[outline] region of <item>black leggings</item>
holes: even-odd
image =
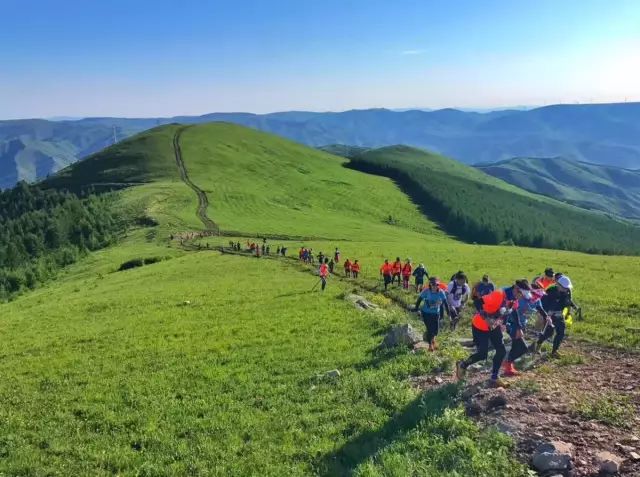
[[[553,314],[552,319],[553,326],[546,325],[544,330],[542,334],[538,339],[538,343],[541,344],[552,336],[555,331],[555,336],[553,342],[553,346],[552,351],[555,352],[558,350],[564,338],[566,325],[565,320],[563,316],[559,314]]]
[[[516,339],[512,337],[512,343],[510,351],[507,357],[507,361],[513,362],[522,356],[528,351],[528,347],[526,343],[523,338]]]
[[[439,313],[432,313],[428,314],[424,312],[422,315],[423,321],[426,327],[425,340],[427,343],[431,343],[432,340],[438,335],[439,329]]]
[[[463,362],[463,369],[471,365],[487,358],[490,341],[495,349],[495,355],[493,359],[492,374],[492,378],[497,378],[503,360],[506,354],[506,349],[503,340],[503,335],[502,330],[499,326],[492,330],[488,331],[482,331],[473,326],[472,329],[473,340],[477,348],[476,352]]]

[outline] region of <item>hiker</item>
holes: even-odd
[[[255,253],[257,258],[260,258],[261,254],[260,252],[261,250],[259,246],[256,246],[255,249]]]
[[[266,248],[266,255],[270,255],[270,245],[267,245]]]
[[[309,249],[308,252],[308,257],[307,257],[309,265],[314,263],[314,257],[312,249]]]
[[[471,293],[471,291],[467,282],[467,277],[465,273],[460,271],[453,276],[451,281],[447,287],[447,302],[449,307],[450,327],[452,331],[456,328],[457,324],[460,320],[462,311]]]
[[[393,267],[386,258],[384,262],[380,268],[380,273],[383,278],[384,286],[384,290],[387,291],[389,283],[392,283]]]
[[[299,251],[299,260],[303,260],[304,253],[304,249],[302,246]]]
[[[321,282],[321,290],[324,291],[326,287],[327,279],[329,272],[327,263],[322,263],[319,268],[319,274]]]
[[[472,300],[477,311],[481,311],[482,307],[482,297],[494,291],[495,291],[495,285],[490,280],[489,276],[486,273],[482,278],[480,282],[478,282],[473,286],[471,294]]]
[[[321,264],[325,262],[325,257],[323,253],[324,252],[319,252],[318,257],[318,262]]]
[[[402,281],[402,283],[405,290],[409,290],[409,282],[412,272],[412,263],[410,258],[407,258],[407,259],[401,270],[403,283]]]
[[[436,337],[439,331],[439,327],[440,311],[443,306],[446,306],[446,294],[438,286],[438,279],[432,276],[429,280],[428,288],[424,289],[418,296],[415,306],[422,318],[426,328],[426,332],[423,339],[428,343],[429,351],[433,351],[437,348]]]
[[[555,358],[559,357],[558,350],[564,338],[566,326],[564,310],[572,308],[579,311],[579,307],[572,300],[571,293],[573,286],[569,277],[562,275],[555,284],[546,289],[546,295],[542,297],[541,302],[544,309],[550,316],[543,331],[538,339],[534,348],[535,352],[539,352],[541,347],[544,342],[555,334],[553,342],[551,357]]]
[[[351,268],[352,264],[350,260],[347,258],[344,263],[344,269],[345,277],[349,278],[351,274]]]
[[[424,284],[424,279],[425,275],[428,279],[429,275],[428,272],[423,263],[420,263],[418,267],[414,270],[412,275],[415,277],[415,286],[418,293],[422,291]]]
[[[340,261],[340,252],[338,248],[336,247],[334,254],[334,259],[335,263],[339,263]]]
[[[277,248],[276,254],[279,255],[281,254],[281,248],[279,245]]]
[[[262,256],[263,255],[265,255],[266,247],[264,243],[263,243],[261,247]]]
[[[328,263],[328,264],[329,271],[332,275],[334,272],[335,263],[332,257]]]
[[[360,271],[360,265],[358,260],[357,259],[352,263],[351,267],[352,277],[355,279],[357,279]]]
[[[555,283],[555,276],[553,268],[545,268],[544,275],[534,278],[533,283],[534,283],[541,287],[544,291]]]
[[[514,368],[514,362],[526,353],[529,349],[524,337],[529,312],[534,309],[545,319],[548,317],[540,302],[540,297],[544,296],[544,291],[540,289],[535,290],[531,288],[527,291],[524,284],[529,285],[525,279],[518,281],[510,287],[503,289],[506,299],[512,301],[518,296],[517,301],[513,307],[513,311],[506,320],[506,329],[511,339],[511,347],[506,359],[503,364],[503,376],[508,377],[516,376],[520,373]]]
[[[399,287],[401,284],[401,277],[402,265],[399,257],[397,257],[395,262],[393,263],[392,268],[392,285],[396,280],[397,277],[397,283]]]
[[[281,250],[281,254],[284,258],[286,256],[287,248],[288,247],[282,247]]]
[[[522,297],[530,297],[530,287],[527,280],[517,280],[508,297],[505,290],[499,289],[483,297],[482,310],[474,315],[472,322],[472,334],[474,343],[477,351],[465,360],[456,363],[456,375],[459,380],[463,379],[469,366],[475,363],[487,359],[490,342],[494,346],[495,352],[492,364],[491,383],[494,387],[500,384],[498,378],[502,362],[506,354],[506,350],[503,340],[503,327],[508,318],[518,306],[518,300]]]

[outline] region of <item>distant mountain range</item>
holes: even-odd
[[[214,113],[201,116],[182,116],[166,118],[87,118],[75,121],[19,120],[0,121],[0,188],[10,187],[18,180],[37,180],[114,142],[114,131],[117,140],[159,125],[178,122],[187,124],[220,121],[230,122],[273,133],[310,146],[321,146],[329,144],[345,144],[370,148],[401,144],[425,148],[452,157],[469,164],[498,161],[515,157],[565,157],[579,161],[630,168],[640,168],[640,103],[620,103],[616,104],[566,105],[549,106],[530,110],[506,110],[483,113],[446,109],[434,111],[396,111],[377,109],[322,113],[295,111],[259,115],[248,113]]]
[[[558,157],[553,158],[516,158],[491,164],[476,165],[476,167],[486,173],[529,191],[551,197],[584,208],[603,211],[634,219],[640,219],[640,170],[631,170],[609,166],[596,165]]]

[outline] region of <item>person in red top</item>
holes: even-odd
[[[393,263],[392,267],[392,284],[397,279],[398,286],[400,286],[401,282],[401,278],[402,264],[399,257],[397,257],[395,262]]]
[[[543,276],[536,277],[533,281],[533,283],[543,290],[547,290],[548,288],[556,283],[554,272],[553,268],[546,268]]]
[[[328,261],[328,259],[324,259],[326,260],[320,265],[319,270],[319,274],[321,281],[321,290],[324,291],[326,287],[327,282],[327,278],[329,274]]]
[[[402,268],[402,272],[403,286],[404,290],[409,288],[409,282],[412,272],[412,266],[411,259],[407,258],[406,262],[405,263]]]
[[[456,374],[458,379],[462,379],[466,373],[467,367],[488,357],[489,342],[493,345],[495,352],[492,364],[491,384],[495,386],[499,384],[498,377],[502,362],[506,355],[506,350],[503,340],[503,332],[507,321],[511,315],[515,314],[517,318],[519,300],[523,297],[529,299],[531,295],[531,287],[526,279],[516,280],[513,286],[503,289],[496,290],[482,297],[482,309],[472,318],[472,335],[477,351],[464,361],[459,361],[456,366]]]
[[[352,277],[355,279],[357,279],[360,271],[360,265],[357,259],[352,263],[351,267]]]
[[[351,273],[351,269],[352,265],[351,261],[347,258],[344,263],[344,267],[345,277],[350,277]]]
[[[393,272],[393,265],[389,263],[388,259],[386,259],[380,268],[380,274],[382,275],[384,283],[384,290],[387,291],[388,285],[392,282]]]

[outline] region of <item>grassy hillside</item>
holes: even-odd
[[[203,228],[195,213],[198,204],[195,192],[181,181],[172,145],[177,126],[159,128],[94,157],[90,168],[79,163],[46,184],[59,187],[126,182],[131,186],[117,192],[121,207],[141,209],[160,223],[131,229],[119,244],[94,253],[68,268],[58,280],[0,307],[0,342],[5,343],[0,358],[0,456],[0,475],[167,475],[363,476],[416,475],[525,477],[526,470],[514,461],[509,438],[492,430],[482,430],[463,414],[456,385],[425,393],[412,385],[408,378],[435,372],[451,373],[453,362],[463,354],[454,335],[443,333],[438,353],[383,352],[376,347],[390,324],[409,321],[421,330],[422,325],[377,290],[378,267],[384,257],[407,256],[426,263],[432,273],[445,277],[463,267],[474,278],[487,271],[500,286],[520,276],[532,276],[550,264],[570,274],[576,283],[575,298],[584,306],[586,319],[570,330],[571,334],[622,347],[637,347],[638,299],[631,284],[640,261],[637,257],[608,257],[547,250],[462,244],[441,233],[390,180],[343,168],[346,160],[226,123],[185,128],[178,139],[190,180],[208,194],[208,216],[224,229],[318,238],[285,240],[291,251],[304,244],[328,252],[339,246],[344,257],[361,258],[364,276],[357,283],[331,278],[326,293],[309,293],[317,278],[295,260],[233,256],[212,249],[229,241],[229,237],[201,238],[200,247],[182,247],[168,235]],[[342,297],[355,289],[383,306],[380,314],[359,312]],[[124,261],[160,257],[160,262],[126,271],[117,271]],[[394,289],[391,295],[405,302],[415,301],[415,294]],[[341,370],[338,380],[324,376],[331,369]],[[600,291],[604,279],[609,292]]]
[[[535,193],[546,195],[584,208],[599,210],[634,219],[640,218],[640,170],[632,170],[586,163],[558,157],[552,158],[516,158],[494,163],[475,166],[480,170],[502,180]]]
[[[517,245],[575,250],[599,253],[640,253],[640,228],[629,223],[569,206],[557,201],[527,193],[472,168],[443,157],[420,150],[403,146],[397,146],[368,151],[352,159],[350,166],[359,170],[378,174],[395,179],[428,216],[439,222],[446,231],[471,242],[493,244],[511,242]]]

